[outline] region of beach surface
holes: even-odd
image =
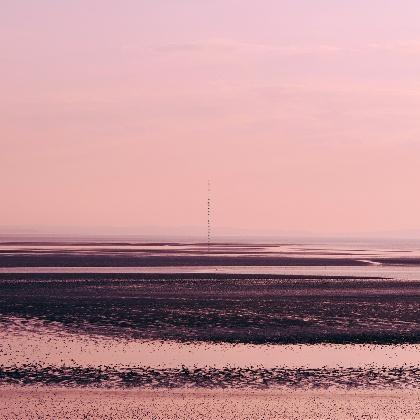
[[[143,390],[79,389],[35,387],[22,388],[2,387],[0,391],[0,418],[5,419],[94,419],[227,419],[315,419],[398,419],[420,419],[420,391],[397,391],[389,392],[361,391],[309,391],[305,392],[285,390],[251,391],[223,390]]]
[[[339,246],[335,244],[217,244],[208,249],[206,244],[130,243],[9,243],[0,244],[0,419],[131,419],[413,419],[420,418],[420,267],[415,263],[420,254],[420,247]]]

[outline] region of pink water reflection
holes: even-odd
[[[219,368],[229,367],[257,367],[271,368],[278,367],[297,368],[301,367],[310,368],[360,367],[373,366],[390,368],[408,366],[420,366],[420,345],[337,345],[327,344],[305,345],[261,345],[194,342],[196,343],[182,343],[174,341],[155,341],[133,340],[85,335],[68,332],[58,324],[47,325],[39,321],[24,322],[15,318],[12,323],[0,328],[0,363],[6,366],[21,365],[27,363],[44,365],[91,366],[143,366],[173,368],[183,366],[190,367],[197,366],[201,367],[208,366]]]

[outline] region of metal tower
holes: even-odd
[[[207,248],[208,252],[210,251],[211,235],[211,200],[210,191],[211,193],[210,184],[210,180],[208,180],[208,184],[207,210]]]

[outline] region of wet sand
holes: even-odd
[[[307,392],[284,390],[253,391],[247,390],[156,390],[117,390],[79,389],[35,387],[0,387],[0,418],[5,420],[14,419],[85,419],[89,418],[102,419],[221,419],[329,419],[333,420],[356,419],[370,419],[397,420],[420,419],[420,391],[399,391],[387,392],[365,391],[317,391]]]
[[[420,343],[420,281],[361,277],[270,275],[183,273],[152,274],[148,273],[113,274],[101,273],[0,273],[0,315],[39,319],[50,322],[59,322],[68,328],[95,334],[143,339],[266,344],[317,343],[368,343],[385,344]]]
[[[52,323],[21,318],[8,318],[0,327],[0,383],[12,385],[48,385],[52,386],[118,388],[187,388],[215,389],[220,388],[243,389],[274,389],[287,387],[291,389],[333,389],[352,390],[369,388],[378,390],[401,389],[420,389],[419,345],[318,344],[314,345],[259,345],[240,343],[183,342],[166,340],[140,340],[70,331],[58,322]]]
[[[420,266],[420,249],[391,249],[380,247],[362,247],[292,244],[254,243],[250,244],[238,243],[223,243],[213,244],[209,247],[201,243],[149,243],[127,242],[104,243],[96,242],[0,242],[0,267],[180,267],[184,266],[197,267],[239,266],[250,267],[269,266],[276,267],[333,266],[352,267],[376,265],[401,266]]]
[[[411,419],[420,418],[420,368],[418,354],[420,342],[420,270],[415,263],[420,251],[390,249],[323,247],[296,245],[219,244],[208,250],[205,244],[62,244],[29,243],[0,245],[0,419],[64,418],[237,419],[315,418],[324,419]],[[399,264],[410,258],[406,266],[386,264]]]
[[[148,256],[126,255],[115,255],[115,253],[106,255],[76,255],[72,253],[61,252],[57,252],[53,255],[38,254],[28,255],[0,255],[0,266],[5,267],[53,267],[57,266],[82,267],[86,266],[101,267],[143,267],[186,266],[239,266],[327,266],[331,265],[338,266],[364,266],[369,265],[369,262],[350,258],[298,257],[262,256],[218,256],[200,255],[190,256],[180,255],[174,256],[166,255],[162,256],[156,255]],[[393,259],[394,264],[405,263],[400,259]],[[410,260],[412,264],[420,264],[420,261],[414,260]]]

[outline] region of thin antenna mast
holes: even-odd
[[[207,209],[207,216],[208,214],[207,223],[207,248],[208,252],[210,251],[211,235],[211,202],[210,191],[211,193],[210,186],[210,180],[208,180],[208,186]]]

